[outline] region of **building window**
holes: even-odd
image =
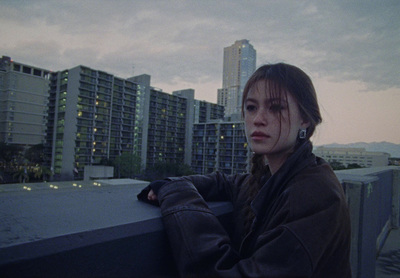
[[[22,67],[18,64],[13,64],[13,70],[19,72],[20,72],[21,68]]]
[[[33,75],[37,76],[41,76],[41,72],[42,74],[41,70],[37,69],[34,69],[33,71]]]
[[[30,74],[31,74],[31,68],[26,66],[23,66],[23,73]]]

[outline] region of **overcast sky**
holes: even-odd
[[[175,90],[194,88],[196,99],[216,102],[217,91],[222,85],[223,48],[231,45],[237,40],[248,39],[257,51],[257,66],[267,63],[284,62],[297,65],[310,75],[316,88],[324,120],[313,140],[315,144],[387,141],[400,144],[400,0],[360,1],[297,1],[293,0],[267,1],[208,0],[196,1],[130,1],[82,0],[70,1],[0,0],[0,55],[9,56],[15,61],[55,71],[83,65],[125,78],[145,73],[151,75],[151,85],[169,93]]]

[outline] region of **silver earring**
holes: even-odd
[[[305,129],[300,129],[299,132],[299,139],[305,139],[307,135],[307,130]]]

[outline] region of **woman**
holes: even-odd
[[[312,154],[312,146],[310,139],[321,119],[315,91],[310,78],[299,68],[281,63],[260,67],[249,80],[243,92],[242,109],[247,139],[253,152],[251,173],[247,174],[228,176],[217,172],[209,175],[196,175],[153,182],[139,195],[139,199],[159,202],[166,231],[171,244],[178,270],[181,277],[351,277],[349,258],[350,244],[350,223],[347,205],[342,188],[333,171],[326,162]],[[234,230],[228,235],[219,222],[207,206],[206,201],[221,201],[228,200],[232,202],[234,209]]]

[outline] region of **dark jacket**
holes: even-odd
[[[163,185],[157,192],[165,227],[179,272],[183,277],[336,277],[344,278],[351,277],[349,258],[350,246],[350,223],[348,210],[342,187],[328,164],[312,154],[312,145],[307,141],[294,153],[274,175],[267,179],[252,203],[252,208],[256,216],[250,233],[244,234],[242,208],[244,204],[244,184],[250,175],[238,175],[228,176],[217,172],[209,175],[198,175],[179,178]],[[233,235],[229,236],[215,216],[208,207],[206,201],[221,201],[228,200],[232,202],[234,208],[235,224]]]

